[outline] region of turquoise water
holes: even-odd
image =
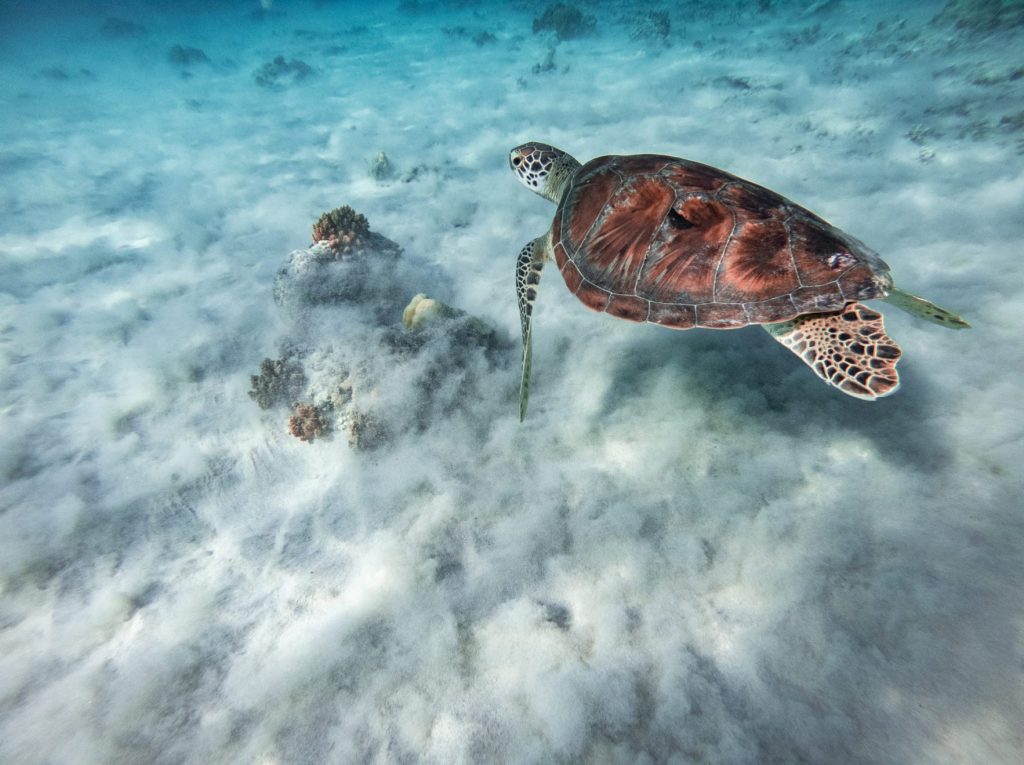
[[[0,760],[6,763],[705,762],[1015,763],[1024,744],[1021,621],[1024,563],[1021,318],[1024,173],[1024,11],[1019,3],[590,2],[552,11],[547,2],[0,3]],[[954,333],[874,301],[903,352],[900,391],[873,404],[839,394],[760,329],[674,331],[588,312],[549,266],[536,299],[530,414],[519,424],[520,326],[514,283],[516,253],[549,227],[556,207],[524,189],[508,169],[508,150],[528,140],[553,143],[583,161],[604,154],[662,153],[710,164],[779,191],[878,251],[901,286],[963,315],[974,328]],[[310,244],[319,216],[345,205],[336,251]]]

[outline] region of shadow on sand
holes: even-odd
[[[643,395],[648,387],[646,376],[653,373],[677,375],[682,392],[679,405],[731,409],[732,416],[759,421],[783,435],[818,439],[821,433],[844,431],[868,440],[889,461],[927,474],[941,469],[949,462],[952,452],[944,435],[935,424],[932,389],[927,378],[917,373],[911,351],[900,361],[901,388],[891,396],[872,403],[853,398],[825,384],[801,361],[756,326],[737,331],[670,332],[652,328],[639,328],[631,345],[613,360],[612,383],[603,403],[602,414],[610,415],[634,396]]]

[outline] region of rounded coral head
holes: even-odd
[[[509,156],[509,165],[521,183],[534,192],[552,201],[558,202],[564,185],[568,178],[579,167],[579,163],[566,152],[547,144],[536,142],[527,142],[513,149]]]

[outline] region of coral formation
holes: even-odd
[[[533,20],[533,32],[537,33],[550,30],[554,32],[558,40],[569,40],[584,37],[594,32],[596,24],[594,17],[584,15],[579,9],[574,6],[562,3],[556,3],[547,7],[541,15]]]
[[[390,179],[394,174],[394,169],[390,161],[385,152],[380,151],[370,163],[370,176],[379,181]]]
[[[465,312],[453,308],[439,301],[429,298],[423,293],[417,293],[403,311],[402,319],[404,327],[408,330],[419,329],[432,320],[439,317],[453,317],[465,315]]]
[[[331,408],[329,404],[318,406],[311,403],[296,402],[293,406],[293,414],[289,420],[288,426],[290,434],[303,441],[311,443],[317,438],[321,438],[327,435],[330,430],[329,421],[325,418]]]
[[[301,364],[288,355],[276,360],[266,358],[261,362],[259,375],[251,376],[251,390],[247,393],[258,405],[261,409],[267,409],[293,399],[300,394],[307,382]]]
[[[369,230],[369,224],[367,218],[346,205],[324,213],[313,226],[313,241],[323,243],[339,255],[344,254],[349,254],[363,246]]]
[[[313,69],[303,61],[295,59],[287,62],[283,56],[277,56],[272,61],[265,64],[255,72],[254,76],[257,84],[263,87],[274,89],[287,84],[294,84],[307,78],[313,74]]]
[[[464,362],[469,356],[481,351],[491,360],[512,346],[494,328],[484,321],[466,312],[418,293],[403,310],[402,319],[404,331],[389,328],[383,337],[385,345],[402,354],[419,353],[427,346],[432,346],[435,351],[441,348],[445,349],[441,355],[450,363],[457,365]]]
[[[251,398],[264,409],[288,405],[288,432],[307,443],[324,437],[331,432],[345,434],[352,449],[371,450],[405,434],[427,430],[443,417],[475,416],[472,404],[497,389],[491,377],[515,362],[518,350],[510,338],[476,317],[419,292],[410,301],[411,286],[428,282],[444,291],[443,273],[428,265],[406,264],[397,244],[372,231],[366,218],[346,205],[321,216],[313,230],[316,241],[310,248],[293,252],[275,280],[274,297],[288,321],[288,334],[282,342],[282,358],[263,360],[260,374],[252,377]],[[348,245],[348,252],[333,249],[330,242]]]

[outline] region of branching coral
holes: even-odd
[[[330,430],[329,422],[326,418],[326,414],[330,409],[330,405],[318,406],[311,403],[296,402],[293,406],[293,414],[289,420],[289,432],[294,436],[305,442],[311,442],[318,438],[324,437]]]
[[[346,205],[323,214],[313,226],[313,241],[325,243],[335,252],[336,256],[347,254],[362,247],[369,233],[369,223],[365,216],[355,212],[350,206]]]
[[[266,358],[261,362],[259,375],[250,376],[252,389],[247,394],[263,409],[267,409],[294,399],[300,394],[306,383],[306,378],[301,364],[287,356],[276,360]]]

